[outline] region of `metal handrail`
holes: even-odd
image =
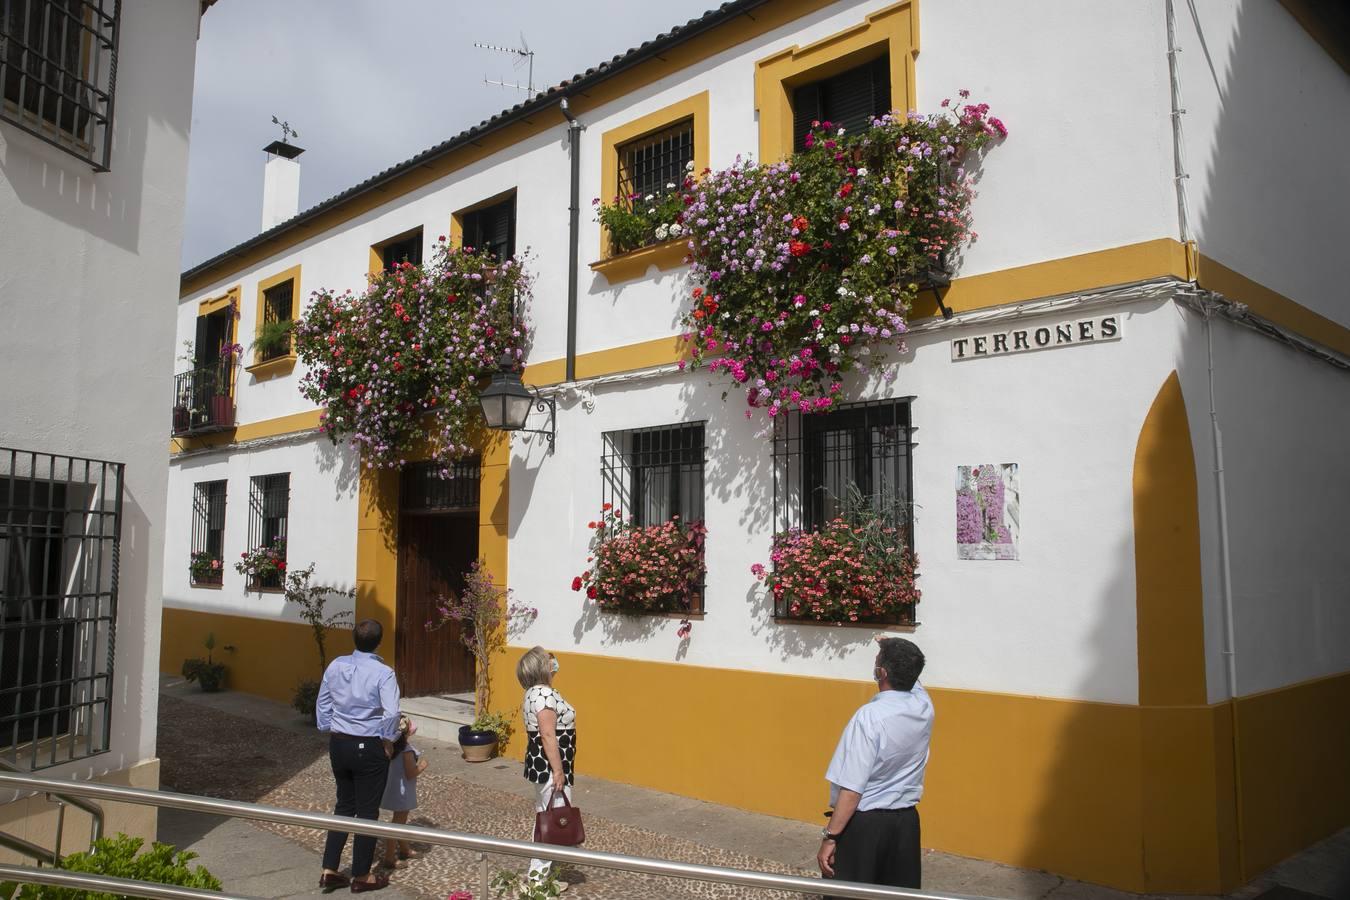
[[[61,887],[80,888],[93,892],[148,898],[155,900],[250,900],[245,897],[213,891],[169,885],[148,883],[111,876],[54,869],[44,869],[0,863],[0,881],[5,881]]]
[[[52,851],[19,837],[0,831],[0,846],[35,860],[40,864],[46,862],[51,862],[53,856]]]
[[[557,862],[689,880],[818,894],[824,890],[834,897],[856,900],[989,900],[971,895],[940,893],[786,875],[596,851],[346,817],[322,813],[303,812],[265,805],[87,782],[69,782],[31,776],[0,774],[0,788],[40,791],[61,790],[68,793],[107,801],[176,809],[311,828],[414,841],[483,853],[548,859]]]
[[[64,805],[71,805],[91,815],[91,845],[102,836],[104,821],[104,810],[95,803],[60,792],[45,791],[48,800],[58,805],[58,819],[55,838],[55,845],[50,851],[15,836],[0,833],[0,843],[19,853],[43,861],[51,861],[54,865],[59,859],[62,842],[65,814]],[[22,774],[22,770],[3,760],[0,760],[0,769],[11,772]],[[33,849],[41,851],[42,857],[34,856]],[[66,782],[58,782],[64,790]]]

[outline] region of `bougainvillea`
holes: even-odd
[[[773,417],[786,410],[821,412],[839,402],[842,375],[860,364],[876,365],[890,349],[902,350],[907,310],[931,270],[942,269],[948,253],[972,238],[970,211],[974,179],[966,167],[977,150],[1008,132],[1001,121],[988,115],[988,105],[944,101],[940,114],[883,115],[862,133],[850,135],[828,122],[815,123],[803,150],[786,162],[763,166],[741,161],[723,171],[711,173],[685,194],[683,222],[691,235],[693,302],[683,321],[693,365],[728,374],[746,389],[748,405]]]
[[[593,531],[590,543],[589,568],[572,580],[573,591],[585,590],[586,596],[603,609],[645,613],[688,612],[693,608],[696,593],[702,590],[705,573],[704,552],[706,530],[702,522],[686,522],[677,517],[659,524],[640,526],[622,518],[620,511],[605,503],[599,519],[587,523]],[[688,634],[687,627],[681,628],[681,636]]]
[[[860,622],[880,620],[912,621],[913,608],[920,598],[915,571],[917,559],[903,544],[897,531],[875,520],[863,523],[853,518],[838,517],[816,531],[792,530],[776,534],[771,551],[772,567],[756,564],[750,569],[755,576],[769,585],[779,611],[790,617],[829,622]]]
[[[321,427],[335,442],[345,438],[358,448],[367,467],[396,468],[404,463],[415,444],[430,436],[435,457],[445,462],[471,452],[469,433],[482,420],[477,398],[504,354],[522,364],[524,327],[514,311],[527,301],[531,282],[520,260],[497,261],[491,254],[470,248],[450,249],[442,236],[432,261],[423,267],[405,263],[372,278],[365,293],[316,292],[307,313],[294,329],[296,353],[309,367],[301,382],[301,393],[324,408]]]

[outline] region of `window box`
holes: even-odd
[[[594,262],[589,265],[591,269],[602,276],[612,285],[642,277],[652,265],[664,272],[684,265],[688,252],[688,239],[678,239],[655,244]]]
[[[293,351],[282,356],[277,357],[248,366],[245,370],[257,380],[266,380],[290,374],[295,365],[297,358]]]

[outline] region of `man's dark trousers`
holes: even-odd
[[[330,737],[330,761],[336,784],[336,798],[335,814],[373,820],[378,819],[379,807],[385,789],[389,763],[382,740],[377,737],[356,737],[334,734]],[[372,866],[377,839],[372,836],[357,835],[353,840],[352,877],[359,878],[368,874]],[[338,871],[348,833],[329,831],[327,837],[323,861],[324,869]]]
[[[881,809],[858,812],[851,817],[844,832],[836,844],[834,867],[836,880],[905,888],[920,889],[921,869],[919,816],[915,806],[898,809]]]

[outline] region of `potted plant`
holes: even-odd
[[[191,554],[190,561],[190,570],[191,580],[194,585],[218,585],[222,584],[223,566],[221,559],[208,551],[196,551]]]
[[[512,728],[508,718],[490,711],[491,687],[490,663],[493,654],[505,648],[508,632],[526,623],[537,615],[537,610],[513,603],[509,591],[496,587],[482,560],[477,560],[465,576],[465,587],[461,593],[440,599],[435,615],[427,624],[428,630],[436,630],[452,622],[458,623],[460,640],[473,656],[475,664],[475,722],[460,727],[459,740],[464,759],[474,762],[490,760],[509,740]]]
[[[185,660],[182,669],[182,675],[189,682],[198,682],[204,694],[218,692],[223,686],[226,676],[226,665],[213,662],[211,652],[215,646],[214,633],[208,633],[203,645],[208,651],[207,659],[195,658]]]
[[[305,568],[288,572],[285,581],[285,599],[299,607],[301,618],[310,625],[320,662],[319,670],[321,677],[327,666],[326,647],[327,630],[339,626],[354,614],[350,609],[326,615],[325,607],[329,598],[336,595],[352,600],[355,595],[354,589],[343,589],[328,585],[310,583],[316,565],[311,564]],[[304,679],[297,684],[292,702],[293,708],[317,722],[316,704],[320,685],[320,681]]]
[[[262,362],[283,356],[291,351],[291,334],[295,323],[291,320],[265,321],[260,327],[253,343],[257,361]]]
[[[286,542],[284,538],[278,538],[269,546],[261,546],[242,554],[240,561],[236,563],[236,571],[248,577],[248,589],[253,590],[284,588],[282,580],[286,572]]]

